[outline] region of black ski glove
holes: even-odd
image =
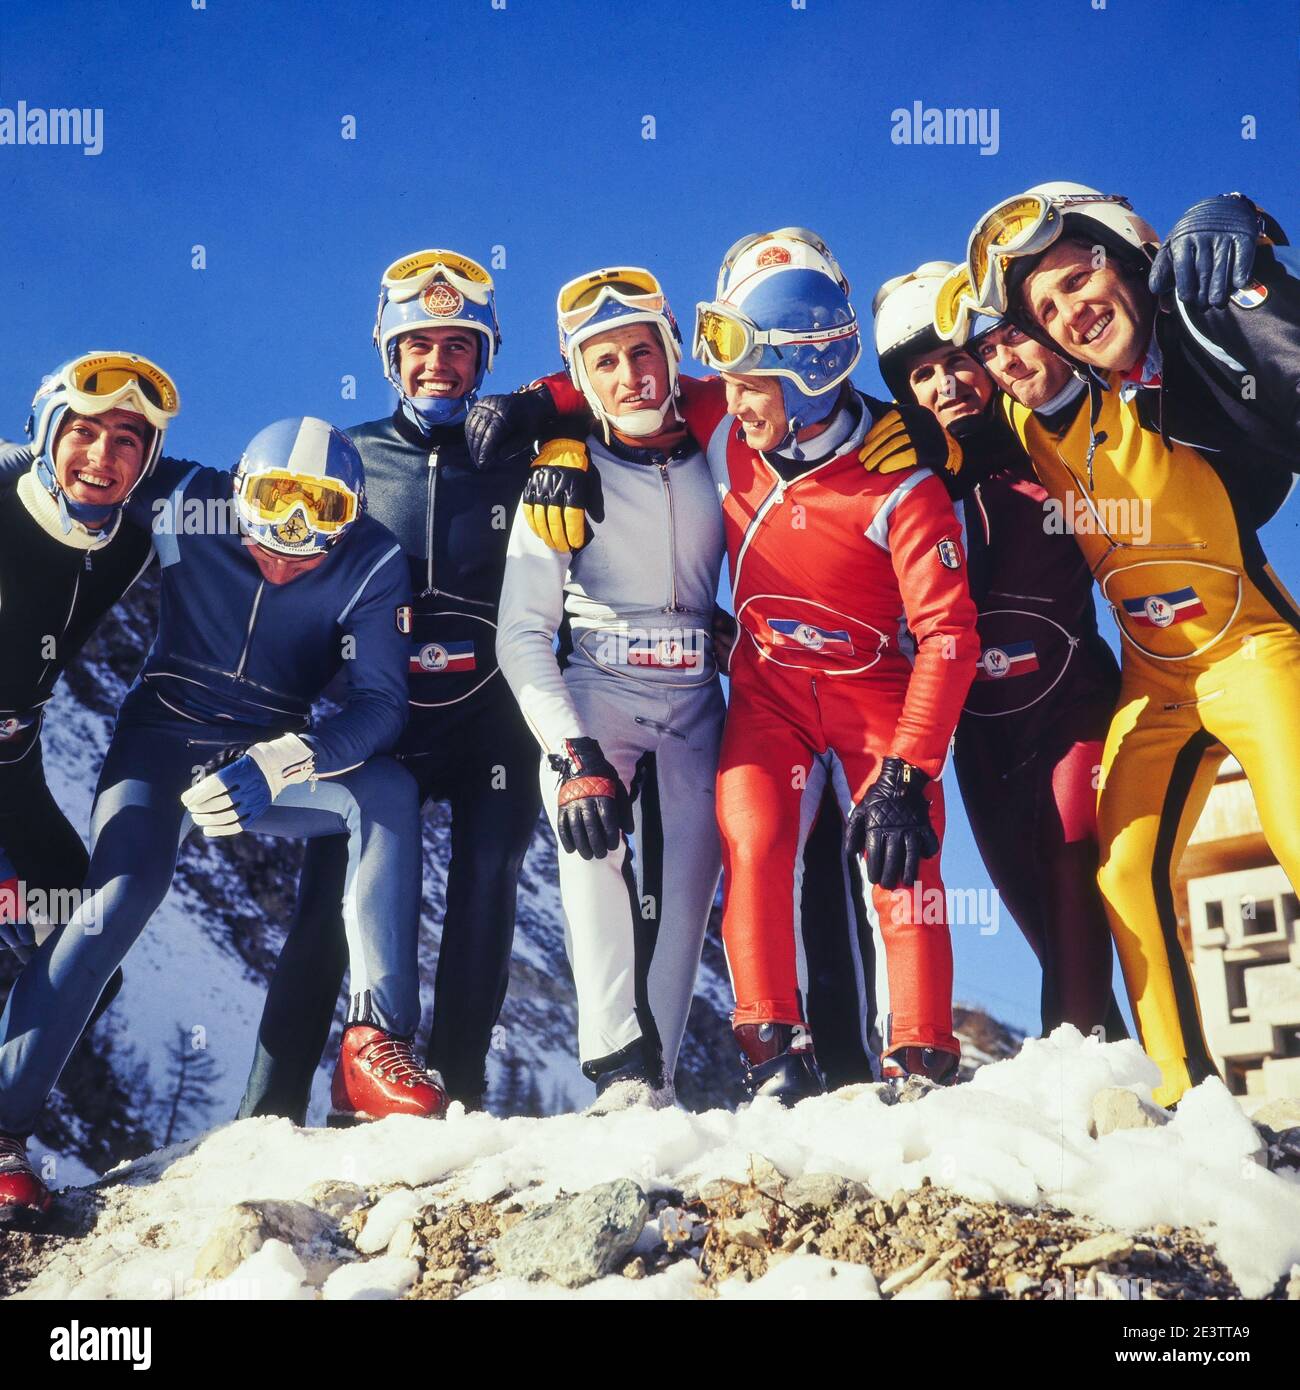
[[[1249,286],[1260,228],[1260,216],[1252,201],[1239,194],[1226,194],[1202,200],[1187,210],[1175,225],[1156,255],[1147,281],[1152,294],[1162,295],[1176,288],[1178,298],[1190,306],[1223,308],[1232,292]]]
[[[473,463],[480,470],[492,470],[530,458],[535,451],[535,442],[551,433],[560,415],[548,390],[544,387],[524,388],[512,394],[482,396],[470,409],[465,420],[465,436]]]
[[[923,793],[930,777],[901,759],[891,756],[883,760],[880,774],[854,808],[845,827],[845,853],[865,856],[867,880],[887,890],[910,887],[919,875],[921,861],[939,853],[939,841],[930,821],[929,804]]]
[[[620,844],[620,832],[629,833],[633,827],[631,800],[615,770],[605,758],[597,741],[589,737],[565,741],[565,756],[550,754],[549,763],[559,775],[557,828],[561,845],[567,853],[577,852],[582,859],[602,859]]]

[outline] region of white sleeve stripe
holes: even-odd
[[[195,464],[184,475],[163,501],[163,510],[170,510],[171,515],[163,529],[158,528],[160,509],[155,505],[154,523],[152,527],[154,546],[157,551],[161,567],[169,567],[179,562],[180,554],[178,537],[181,531],[180,520],[184,492],[189,482],[199,470],[199,465]]]
[[[1202,348],[1234,372],[1245,373],[1246,368],[1220,346],[1212,341],[1199,331],[1191,319],[1186,306],[1178,295],[1174,295],[1175,301],[1184,324]]]
[[[865,537],[887,552],[890,548],[888,534],[890,517],[893,511],[907,494],[924,479],[933,476],[928,468],[919,468],[902,481],[886,499],[879,508],[865,533]]]
[[[366,587],[377,571],[394,556],[402,554],[400,545],[394,544],[372,567],[338,617],[337,622],[341,624],[348,616],[361,597]]]

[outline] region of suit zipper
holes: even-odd
[[[261,580],[258,586],[250,613],[244,646],[235,673],[237,679],[244,679],[244,670],[250,647],[261,599],[265,585],[265,580]]]
[[[669,574],[670,582],[669,605],[665,612],[675,613],[680,611],[677,600],[676,571],[675,516],[667,461],[658,465],[668,509],[669,554]]]
[[[786,480],[778,475],[776,485],[759,506],[747,530],[738,553],[732,582],[733,594],[739,591],[739,583],[742,564],[750,544],[760,525],[769,511],[780,505],[783,500],[787,485]]]
[[[421,597],[435,594],[433,549],[434,535],[434,517],[437,483],[439,450],[435,448],[430,451],[427,462],[426,545],[426,587]]]
[[[76,609],[82,571],[78,570],[74,576],[74,585],[73,592],[59,639],[60,644],[67,633],[71,625]],[[36,683],[38,687],[43,682],[52,662],[47,660]],[[86,555],[84,568],[88,570],[90,566],[90,556],[88,551]]]

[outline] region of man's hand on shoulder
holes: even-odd
[[[878,413],[859,453],[859,460],[867,471],[888,474],[919,465],[928,467],[938,475],[956,475],[961,469],[962,455],[960,446],[938,423],[929,411],[913,405],[891,403]],[[881,403],[869,403],[879,408]]]

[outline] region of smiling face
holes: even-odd
[[[54,450],[55,474],[59,487],[73,502],[111,507],[122,502],[140,476],[152,438],[152,429],[141,415],[115,409],[88,417],[69,413],[60,427]]]
[[[768,375],[745,375],[722,372],[720,376],[726,387],[726,410],[740,421],[747,444],[761,451],[773,449],[784,440],[790,429],[779,377]]]
[[[985,371],[964,349],[946,346],[911,360],[907,381],[918,404],[932,412],[945,429],[979,418],[993,396],[993,385]]]
[[[1156,303],[1141,277],[1126,274],[1114,256],[1106,256],[1098,266],[1094,247],[1066,238],[1049,249],[1029,272],[1020,294],[1025,310],[1067,355],[1104,371],[1128,371],[1142,360],[1151,335]]]
[[[471,392],[476,378],[480,335],[470,330],[458,327],[418,329],[398,338],[398,369],[404,393],[411,398],[422,397],[448,399],[459,399]]]
[[[1065,386],[1071,375],[1071,368],[1059,355],[1027,335],[1013,324],[1004,322],[978,339],[969,349],[999,388],[1030,409],[1036,409],[1057,395]]]

